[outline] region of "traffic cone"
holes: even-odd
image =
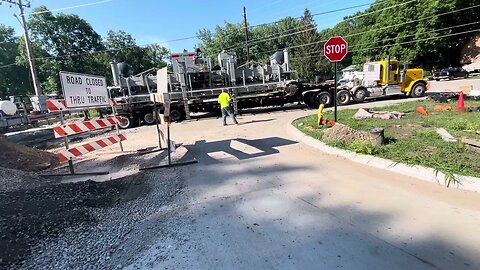
[[[465,111],[465,105],[464,96],[463,92],[460,92],[460,95],[458,100],[457,105],[456,111]]]
[[[427,111],[426,110],[426,106],[424,105],[420,105],[422,106],[417,106],[416,111],[417,112],[425,116],[428,116],[429,115]]]

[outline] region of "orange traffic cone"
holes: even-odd
[[[460,95],[458,100],[457,105],[456,111],[465,111],[465,105],[464,96],[463,92],[460,92]]]
[[[424,105],[420,105],[422,106],[417,106],[416,111],[417,112],[425,116],[428,116],[429,115],[427,111],[426,110],[426,106]]]

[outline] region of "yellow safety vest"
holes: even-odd
[[[218,102],[221,106],[222,109],[228,107],[229,107],[231,98],[229,94],[225,92],[223,92],[219,95],[218,100]]]

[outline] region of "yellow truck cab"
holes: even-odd
[[[364,64],[363,75],[360,84],[352,88],[351,93],[354,100],[360,102],[369,97],[378,97],[399,94],[405,94],[414,97],[419,97],[424,95],[427,88],[427,83],[423,77],[423,70],[418,68],[414,69],[406,69],[405,67],[401,66],[398,60],[387,58],[384,60],[373,62],[368,62]]]

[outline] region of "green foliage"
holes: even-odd
[[[0,99],[13,95],[25,95],[33,92],[29,79],[29,71],[26,67],[13,65],[7,68],[3,68],[0,72]],[[15,63],[18,45],[18,40],[15,36],[15,33],[13,28],[0,24],[0,66],[7,65]]]
[[[168,49],[158,45],[150,45],[146,47],[138,46],[133,38],[128,33],[121,31],[117,32],[109,31],[105,43],[101,37],[88,22],[76,15],[59,13],[54,16],[46,7],[42,6],[33,10],[28,20],[28,26],[31,32],[32,48],[36,61],[38,75],[44,93],[61,93],[58,71],[66,71],[99,75],[107,77],[108,82],[112,80],[109,62],[113,60],[128,62],[138,73],[153,67],[161,68],[167,65],[163,59],[168,55]],[[14,62],[18,64],[1,70],[0,77],[0,97],[8,95],[33,93],[29,80],[28,63],[24,40],[19,38],[18,42],[14,37],[13,29],[0,25],[0,41],[5,40],[9,42],[0,43],[0,66]]]
[[[444,128],[456,138],[467,138],[480,140],[480,118],[478,113],[464,113],[453,111],[436,112],[432,110],[435,103],[427,103],[424,101],[408,102],[377,109],[381,111],[404,111],[407,115],[401,119],[394,119],[386,120],[374,118],[359,120],[354,119],[353,116],[357,110],[353,109],[339,110],[338,115],[339,122],[355,129],[366,131],[373,127],[380,127],[385,129],[385,137],[390,139],[386,145],[376,148],[360,142],[355,142],[349,145],[339,144],[333,146],[365,154],[373,155],[407,164],[430,167],[446,175],[446,185],[458,184],[459,179],[455,178],[455,174],[476,176],[480,176],[480,156],[460,142],[456,143],[444,142],[436,132],[436,128]],[[323,129],[315,128],[316,115],[295,120],[294,125],[308,135],[321,140],[323,133]],[[419,105],[427,105],[427,109],[430,113],[428,118],[413,111]],[[466,106],[480,106],[480,101],[466,101]],[[325,117],[331,119],[333,116],[331,112],[327,112]],[[454,102],[448,105],[455,107]]]
[[[387,55],[397,58],[411,67],[421,67],[428,70],[433,67],[460,66],[461,56],[461,51],[469,40],[478,33],[473,32],[460,35],[438,38],[446,35],[478,29],[478,23],[473,23],[480,21],[480,13],[473,9],[465,10],[444,15],[444,13],[476,6],[476,1],[448,0],[433,0],[417,1],[407,0],[403,2],[396,0],[377,0],[367,9],[347,17],[341,22],[331,28],[324,29],[319,32],[315,30],[305,31],[310,26],[315,26],[310,11],[306,10],[303,17],[299,20],[288,17],[275,24],[271,24],[250,28],[251,36],[254,40],[250,45],[253,60],[266,62],[268,58],[275,50],[292,47],[292,67],[297,71],[301,78],[311,80],[317,76],[322,80],[331,79],[333,75],[332,65],[322,55],[323,42],[332,36],[339,35],[346,37],[351,51],[339,65],[339,68],[354,64],[362,64],[368,59],[379,60]],[[206,52],[208,56],[216,59],[216,55],[224,49],[235,51],[241,60],[245,60],[245,50],[244,25],[225,22],[224,26],[217,26],[215,31],[201,29],[198,34],[201,41],[197,46]]]
[[[358,140],[356,140],[347,146],[347,150],[348,149],[356,153],[371,155],[374,155],[378,153],[378,149],[371,144],[370,142],[366,141]]]
[[[297,30],[299,33],[295,35],[295,46],[298,46],[294,50],[295,57],[292,60],[292,64],[298,73],[299,77],[308,80],[313,81],[318,74],[318,67],[320,63],[320,59],[324,56],[319,51],[323,47],[319,42],[319,36],[316,29],[316,25],[313,19],[311,12],[307,9],[305,9],[303,16],[300,21],[301,28]]]

